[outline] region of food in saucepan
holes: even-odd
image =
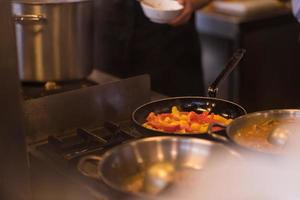
[[[276,129],[295,123],[295,121],[294,120],[286,119],[270,119],[272,120],[268,120],[253,124],[249,124],[249,125],[242,128],[234,135],[234,140],[239,144],[242,146],[246,147],[260,151],[274,153],[279,152],[281,151],[283,146],[272,144],[269,139],[270,134],[272,134]]]
[[[208,130],[208,126],[212,123],[220,123],[225,125],[229,125],[232,119],[228,119],[217,114],[211,113],[207,111],[201,113],[197,113],[193,111],[189,112],[185,112],[179,111],[177,107],[173,106],[170,113],[164,113],[156,114],[153,112],[149,113],[147,120],[143,125],[144,127],[155,130],[165,132],[180,133],[184,134],[185,133],[206,133]],[[217,129],[217,127],[214,128]]]

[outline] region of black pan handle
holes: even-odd
[[[235,51],[235,52],[226,65],[226,66],[213,83],[209,86],[208,91],[208,96],[211,97],[215,98],[217,94],[219,84],[228,76],[239,63],[243,57],[246,51],[245,49],[239,49]]]

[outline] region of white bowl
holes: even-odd
[[[152,22],[159,23],[164,24],[162,23],[167,23],[171,21],[179,15],[182,11],[184,7],[175,0],[143,0],[141,1],[140,2],[141,6],[146,17],[148,17]]]

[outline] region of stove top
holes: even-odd
[[[33,99],[51,95],[60,93],[77,89],[79,89],[99,84],[94,81],[86,79],[82,79],[82,80],[63,82],[51,82],[51,81],[43,83],[25,82],[22,83],[22,95],[25,101],[26,100]]]
[[[105,121],[102,127],[95,129],[91,130],[87,130],[82,128],[78,128],[75,133],[70,135],[61,137],[52,135],[48,137],[47,143],[42,145],[36,146],[36,149],[45,153],[49,155],[56,155],[60,160],[64,160],[68,162],[76,161],[83,156],[84,156],[96,153],[97,154],[101,154],[111,148],[122,143],[132,139],[136,139],[142,137],[143,135],[135,130],[131,121],[126,121],[118,123],[107,121]]]
[[[48,141],[42,144],[38,144],[31,148],[31,156],[47,165],[49,171],[55,172],[59,178],[64,180],[65,183],[60,187],[65,191],[61,195],[59,191],[47,191],[42,195],[51,193],[52,198],[58,200],[60,199],[69,200],[64,194],[69,191],[72,200],[76,199],[73,195],[84,197],[84,199],[104,199],[109,200],[130,198],[128,195],[122,194],[111,189],[99,180],[86,177],[77,170],[78,161],[85,156],[92,155],[100,156],[109,149],[125,142],[143,137],[143,135],[134,129],[132,122],[127,120],[117,123],[109,121],[103,123],[103,126],[96,129],[90,130],[79,128],[71,135],[63,137],[59,137],[52,135],[48,137]],[[79,188],[75,190],[78,191],[79,189],[85,188],[85,190],[79,194],[74,194],[74,190],[70,191],[74,184]],[[41,177],[48,176],[49,172],[43,175],[44,171],[41,173],[37,173],[35,176]],[[95,173],[96,167],[96,163],[91,168],[92,173]],[[52,183],[50,181],[48,187],[50,187]],[[53,196],[53,194],[58,195],[60,196]],[[35,184],[40,184],[39,181]]]
[[[93,179],[82,175],[77,168],[77,164],[82,157],[89,155],[101,155],[109,149],[117,145],[144,136],[135,130],[130,118],[131,114],[135,108],[149,101],[151,97],[150,80],[147,74],[102,85],[98,85],[25,101],[24,107],[25,113],[25,125],[27,133],[28,147],[30,150],[30,159],[32,178],[34,199],[45,200],[104,200],[124,199],[129,197],[125,194],[121,194],[109,188],[99,180]],[[91,170],[96,170],[93,164]]]

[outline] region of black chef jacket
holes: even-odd
[[[199,43],[193,20],[186,24],[178,27],[173,27],[166,24],[159,24],[151,22],[144,15],[139,3],[135,0],[95,0],[95,65],[102,70],[124,78],[146,73],[150,74],[151,78],[151,85],[152,89],[170,96],[187,95],[203,95],[203,83]]]

